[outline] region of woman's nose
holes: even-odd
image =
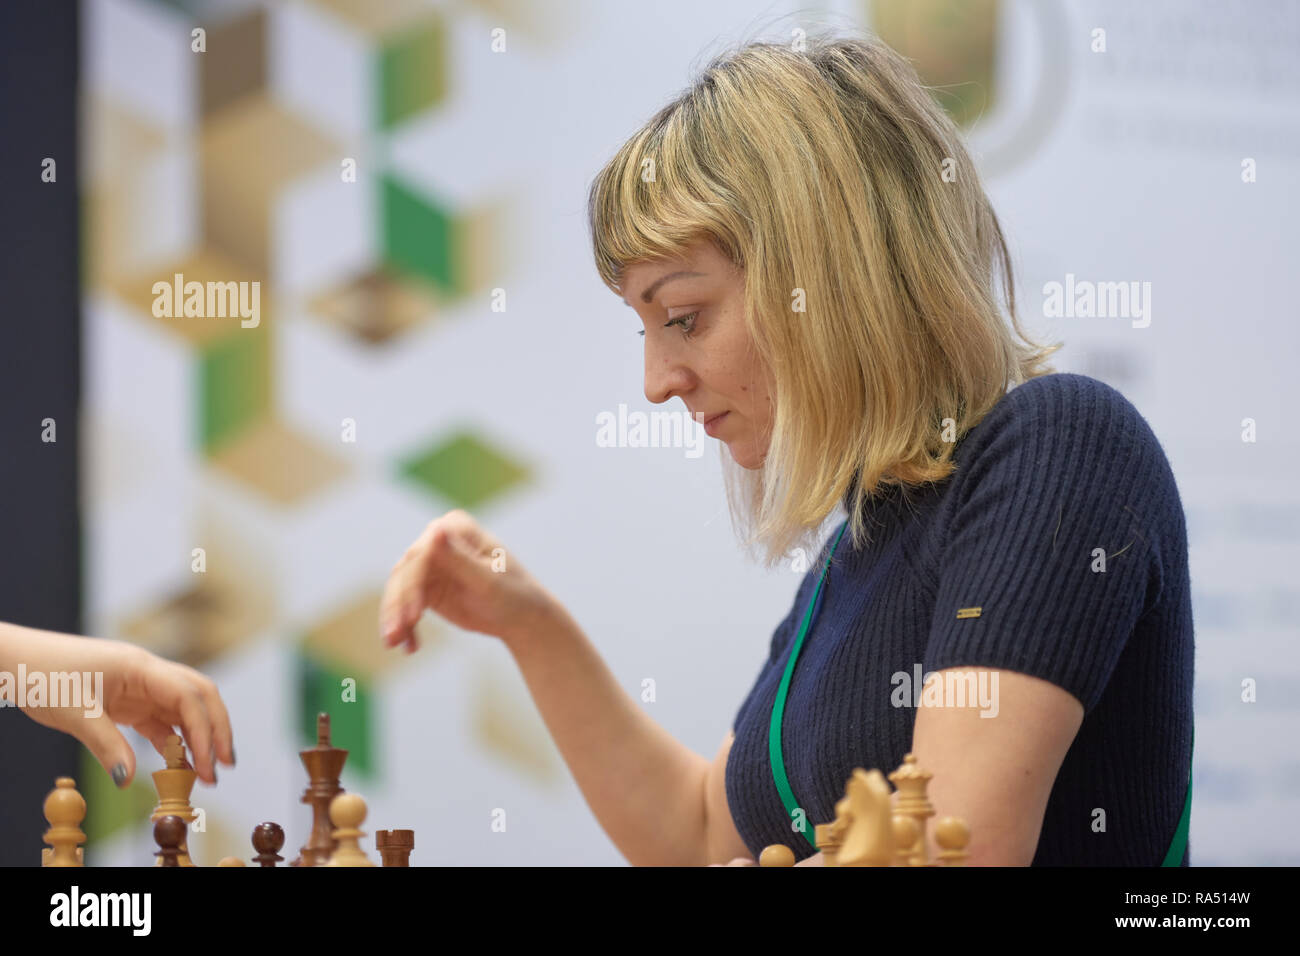
[[[647,342],[645,354],[645,371],[644,390],[647,400],[654,404],[660,404],[689,388],[692,374],[670,352]]]

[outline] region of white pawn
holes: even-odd
[[[368,813],[364,799],[357,794],[343,793],[332,799],[329,810],[331,822],[336,826],[331,835],[337,842],[337,847],[325,865],[331,867],[375,867],[375,863],[369,859],[359,845],[359,838],[366,834],[359,828]]]
[[[63,777],[56,779],[56,787],[48,795],[44,804],[45,817],[50,826],[43,838],[50,848],[42,850],[42,867],[83,867],[83,848],[78,844],[85,843],[86,837],[80,826],[86,815],[86,803],[75,787],[75,782],[72,778]]]

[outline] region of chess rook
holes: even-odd
[[[375,832],[376,846],[379,851],[383,867],[409,867],[409,856],[414,846],[414,830],[380,830]]]

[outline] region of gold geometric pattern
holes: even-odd
[[[421,0],[386,0],[379,2],[372,0],[313,0],[315,5],[327,10],[373,39],[386,35],[431,14],[431,6]]]
[[[372,344],[384,341],[417,325],[433,316],[437,307],[437,301],[428,286],[407,280],[380,266],[314,297],[308,305],[312,313],[325,319],[331,324]]]
[[[274,418],[268,418],[247,426],[212,453],[212,463],[222,471],[254,487],[279,505],[293,505],[344,475],[348,469],[343,459]]]
[[[265,94],[249,96],[222,110],[201,127],[200,148],[203,236],[228,256],[246,263],[263,275],[270,271],[272,236],[271,207],[279,189],[328,159],[339,159],[341,150],[314,127],[272,102]]]
[[[249,638],[271,626],[274,614],[275,579],[271,565],[248,543],[237,538],[226,523],[202,519],[193,547],[204,549],[204,572],[189,571],[194,583],[163,602],[130,615],[115,628],[122,638],[163,656],[201,669],[209,662],[241,647]],[[188,553],[177,557],[192,562]]]
[[[133,314],[162,326],[170,333],[197,346],[202,346],[234,333],[245,335],[267,334],[269,305],[269,298],[263,285],[258,292],[259,322],[256,327],[243,328],[241,315],[236,314],[225,317],[185,317],[183,311],[184,297],[177,303],[174,296],[175,275],[182,275],[182,287],[192,281],[204,284],[211,282],[246,282],[261,281],[261,275],[250,266],[236,261],[209,246],[201,248],[186,258],[151,269],[146,273],[110,277],[110,288],[126,304],[133,307]],[[177,317],[154,316],[153,305],[157,296],[152,289],[158,281],[173,287],[172,310]]]
[[[339,610],[329,618],[316,626],[305,637],[303,646],[315,658],[330,665],[342,674],[364,680],[372,680],[398,668],[408,666],[410,658],[404,652],[391,650],[383,646],[379,631],[379,613],[381,593],[375,591],[367,593]],[[419,632],[421,651],[429,647],[430,639],[440,645],[446,637],[436,628],[422,627]]]

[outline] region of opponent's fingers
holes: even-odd
[[[86,718],[74,726],[73,735],[81,741],[110,775],[118,789],[127,786],[134,777],[136,764],[134,752],[121,732],[107,714],[94,718]]]
[[[149,667],[145,676],[146,697],[154,710],[153,718],[175,725],[179,723],[199,778],[210,784],[216,783],[212,757],[212,733],[211,724],[196,683],[190,679],[185,668],[159,660]]]
[[[193,760],[195,770],[200,779],[209,784],[216,784],[217,780],[213,763],[212,733],[210,720],[197,689],[190,685],[182,691],[179,703],[182,730]]]
[[[165,756],[165,749],[167,738],[176,733],[174,727],[152,717],[147,717],[132,725],[136,732],[147,738],[160,756]]]
[[[195,669],[181,665],[177,665],[182,667],[191,681],[196,687],[210,722],[213,745],[217,757],[229,766],[234,766],[233,736],[228,711],[214,681]]]

